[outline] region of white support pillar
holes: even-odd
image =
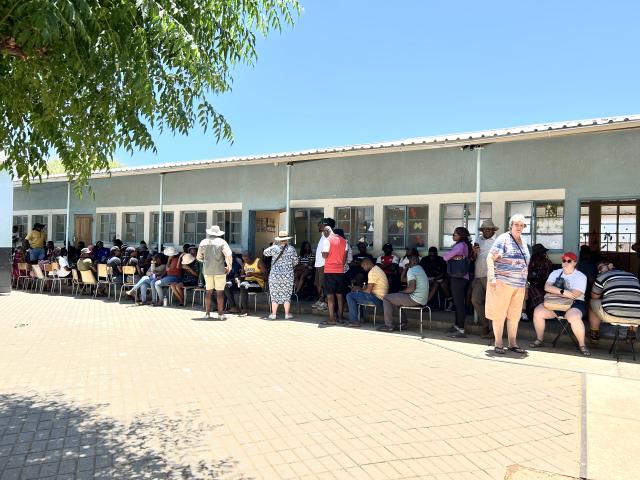
[[[160,252],[161,250],[161,246],[163,243],[163,197],[164,177],[164,173],[160,174],[159,199],[159,208],[158,231],[158,236],[157,251]]]
[[[285,226],[285,230],[290,234],[289,228],[290,220],[290,194],[291,172],[291,168],[292,164],[287,162],[286,167],[286,213]]]
[[[475,146],[476,154],[476,203],[475,201],[476,209],[476,217],[475,234],[476,242],[480,237],[480,208],[481,204],[480,200],[481,194],[481,157],[482,151],[484,147],[480,146]]]
[[[63,247],[68,248],[69,244],[69,240],[70,218],[70,210],[71,188],[71,181],[68,181],[67,186],[67,202],[66,211],[65,234],[65,243]]]

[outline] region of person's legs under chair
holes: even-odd
[[[578,343],[579,347],[585,347],[585,328],[583,320],[583,316],[582,312],[577,308],[570,308],[565,314],[565,318],[570,325],[573,333]]]
[[[393,329],[393,306],[419,306],[419,304],[411,299],[409,294],[397,292],[399,293],[388,294],[383,297],[384,322],[387,329]]]
[[[536,340],[541,344],[544,340],[544,334],[546,326],[546,321],[557,317],[556,313],[547,309],[541,304],[534,310],[533,319],[534,328],[536,333]]]

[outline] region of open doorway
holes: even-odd
[[[640,200],[636,199],[629,200],[604,200],[582,201],[580,209],[580,245],[588,245],[594,252],[598,252],[603,256],[611,261],[619,268],[634,273],[638,272],[639,257],[632,248],[638,241]]]
[[[268,210],[263,211],[250,211],[249,249],[254,251],[258,255],[273,242],[274,237],[278,234],[279,231],[285,229],[285,224],[283,216],[283,211],[279,210]]]

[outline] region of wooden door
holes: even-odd
[[[93,217],[90,215],[75,215],[74,223],[75,243],[77,245],[79,241],[83,241],[87,246],[92,244],[92,227]]]

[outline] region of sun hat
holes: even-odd
[[[217,225],[214,225],[210,228],[205,230],[208,235],[217,236],[222,236],[226,233],[223,231],[219,229],[221,228]]]
[[[483,221],[480,227],[480,230],[489,229],[495,231],[499,230],[499,227],[495,226],[491,219],[487,219]]]
[[[288,235],[288,232],[283,230],[284,231],[279,231],[278,236],[277,236],[273,239],[276,241],[281,241],[290,239],[293,237]]]
[[[195,257],[192,255],[188,253],[187,253],[182,256],[181,263],[183,265],[185,265],[193,263],[195,261]]]
[[[88,248],[84,248],[81,250],[81,254],[90,254],[91,252],[92,251]]]
[[[169,246],[165,248],[163,252],[164,255],[169,257],[178,255],[178,253],[175,247],[171,246]]]
[[[570,259],[574,261],[575,262],[577,262],[577,255],[573,252],[564,252],[561,257],[561,259]]]
[[[532,247],[532,253],[533,255],[542,253],[546,253],[549,249],[547,249],[544,245],[537,243],[539,244],[534,244]]]

